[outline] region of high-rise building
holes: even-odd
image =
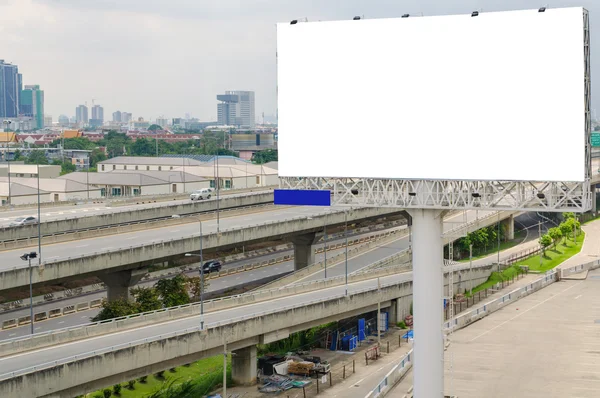
[[[92,119],[97,120],[100,124],[104,123],[104,108],[99,105],[94,105],[92,108]]]
[[[88,124],[88,107],[84,105],[79,105],[76,109],[76,123],[81,126]]]
[[[18,73],[18,66],[6,63],[0,58],[0,117],[9,118],[15,118],[19,116],[20,95],[22,90],[22,75]]]
[[[58,122],[60,126],[65,127],[69,125],[70,121],[69,122],[69,117],[65,115],[60,115],[58,118]]]
[[[115,111],[117,112],[113,112],[112,117],[112,121],[115,122],[121,122],[122,120],[122,115],[121,111]]]
[[[163,128],[164,128],[168,125],[168,121],[167,119],[163,117],[160,117],[156,119],[156,124]]]
[[[44,127],[52,127],[53,123],[53,119],[51,115],[44,115]]]
[[[44,91],[40,89],[40,85],[26,85],[20,96],[20,113],[25,116],[33,118],[35,121],[34,128],[39,129],[44,129]]]
[[[246,128],[255,128],[255,93],[252,91],[226,91],[225,95],[217,95],[217,100],[221,102],[217,105],[218,121],[219,125],[228,125]]]
[[[121,115],[121,122],[124,123],[130,123],[132,119],[132,113],[124,112],[122,112]]]

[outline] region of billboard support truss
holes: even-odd
[[[445,181],[347,178],[308,178],[280,177],[281,189],[309,189],[329,190],[332,194],[332,205],[376,207],[398,207],[408,209],[452,209],[509,210],[559,212],[584,212],[591,209],[592,195],[589,179],[584,182],[530,182],[508,181]]]

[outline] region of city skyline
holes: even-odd
[[[342,4],[329,0],[314,4],[302,2],[280,2],[273,0],[250,0],[241,5],[230,0],[195,2],[188,0],[175,0],[168,5],[158,0],[139,1],[123,0],[116,7],[111,1],[99,0],[84,2],[69,0],[9,0],[0,4],[0,59],[17,66],[27,84],[39,84],[45,91],[45,112],[56,120],[58,115],[72,116],[73,108],[93,98],[110,114],[120,109],[126,109],[135,116],[150,120],[181,117],[187,113],[203,121],[217,120],[215,95],[232,90],[254,91],[256,95],[256,120],[264,112],[267,117],[276,115],[276,90],[275,23],[294,19],[323,20],[350,19],[357,14],[367,18],[398,17],[405,13],[420,15],[467,14],[474,10],[489,11],[531,8],[538,8],[540,4],[532,0],[452,0],[441,5],[437,2],[374,0],[370,2],[348,0]],[[592,55],[592,75],[596,75],[600,59],[600,51],[594,51],[600,40],[600,31],[592,28],[600,25],[600,4],[591,0],[565,0],[556,6],[585,6],[590,12]],[[592,105],[595,109],[600,103],[600,91],[592,89]]]

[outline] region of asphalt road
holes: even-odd
[[[41,221],[44,222],[92,216],[124,211],[132,211],[150,208],[168,207],[186,203],[190,203],[190,199],[177,199],[179,200],[164,201],[155,203],[137,204],[133,204],[122,206],[110,207],[110,200],[105,204],[101,203],[91,204],[83,203],[75,205],[69,205],[53,207],[41,207]],[[10,210],[0,212],[0,227],[7,227],[15,219],[19,217],[32,216],[37,217],[37,207],[21,208]],[[272,192],[271,191],[258,191],[246,194],[242,193],[232,194],[234,193],[221,192],[222,196],[232,197],[237,196],[242,196],[264,192]],[[147,197],[140,197],[140,201],[146,201],[151,199],[151,195]],[[201,201],[202,202],[217,200],[214,196],[210,199]]]

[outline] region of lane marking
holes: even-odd
[[[85,245],[76,246],[76,248],[80,248],[89,246],[89,244]]]
[[[579,295],[574,298],[576,300],[582,297],[582,295]]]

